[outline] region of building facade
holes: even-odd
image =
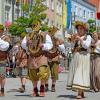
[[[24,3],[28,3],[28,0],[0,0],[0,22],[1,24],[5,24],[6,21],[8,21],[12,22],[18,18],[19,16],[23,16],[24,13],[23,12],[21,8],[22,4]]]
[[[17,16],[18,18],[21,14],[21,9],[20,11],[19,5],[16,5],[16,0],[0,0],[0,22],[1,24],[5,24],[6,21],[10,21],[11,22],[15,20],[16,18],[17,20]]]
[[[5,19],[4,20],[5,13],[3,12],[5,12],[4,8],[5,10],[4,3],[2,0],[0,0],[0,24],[3,24]]]
[[[23,14],[23,11],[21,11],[21,7],[22,3],[26,2],[29,3],[30,3],[31,7],[32,5],[34,1],[35,0],[0,0],[0,16],[1,14],[0,18],[0,22],[1,24],[5,24],[6,21],[8,21],[12,22],[20,16],[24,15]],[[49,26],[53,25],[59,27],[57,28],[62,29],[62,25],[63,21],[62,20],[63,13],[62,11],[63,3],[62,1],[64,0],[46,0],[44,4],[48,7],[47,12],[46,10],[47,18],[46,20]]]
[[[46,0],[45,4],[48,8],[46,12],[47,16],[47,19],[46,20],[49,26],[52,26],[53,25],[59,28],[60,29],[62,29],[63,22],[62,19],[63,21],[62,17],[63,19],[63,14],[62,10],[63,4],[62,0]]]
[[[96,24],[97,30],[99,34],[100,37],[100,0],[89,0],[87,1],[96,6],[96,14],[95,12],[96,18]]]
[[[91,19],[95,19],[96,18],[95,14],[96,10],[96,7],[90,3],[88,2],[86,1],[88,0],[72,0],[72,21],[81,20],[79,21],[87,22],[87,20]]]
[[[100,0],[87,0],[87,1],[96,6],[96,11],[98,12],[99,11],[100,13]]]

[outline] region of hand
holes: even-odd
[[[91,47],[94,48],[97,46],[95,44],[91,44]]]
[[[79,40],[81,39],[80,36],[76,36],[76,39]]]
[[[79,40],[82,44],[83,40],[79,35],[78,37],[77,35],[76,40]]]
[[[20,63],[18,59],[16,62],[17,67],[18,66],[19,66]]]
[[[39,46],[41,48],[43,48],[43,43],[40,43]]]
[[[59,46],[60,44],[60,42],[58,41],[56,41],[56,46]]]

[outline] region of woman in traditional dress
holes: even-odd
[[[92,89],[96,92],[98,92],[100,89],[100,40],[98,39],[98,35],[95,31],[92,35],[93,39],[91,46],[91,65],[90,69],[91,69],[90,73],[90,77],[91,89]]]
[[[73,57],[70,65],[68,77],[67,88],[76,89],[74,90],[78,91],[78,95],[75,97],[78,99],[84,98],[84,91],[90,89],[90,55],[89,50],[91,43],[91,37],[92,36],[88,35],[85,34],[87,30],[87,24],[79,21],[76,21],[75,23],[75,27],[77,30],[77,34],[74,35],[75,38],[72,39],[76,39],[73,42],[74,46],[73,51]]]

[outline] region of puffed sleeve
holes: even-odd
[[[21,44],[22,48],[26,50],[27,52],[28,49],[27,44],[27,40],[25,35],[24,39],[23,39]]]
[[[3,51],[7,51],[10,45],[9,42],[5,41],[4,40],[0,38],[0,50]]]
[[[88,35],[87,36],[86,40],[83,40],[82,45],[83,48],[88,49],[90,47],[92,38],[90,37],[92,36]]]
[[[65,48],[64,44],[60,44],[62,45],[59,45],[58,49],[60,49],[58,50],[65,54]]]
[[[46,36],[46,40],[44,44],[43,43],[43,47],[42,50],[46,50],[47,51],[51,49],[52,49],[53,45],[51,38],[47,33]]]
[[[100,54],[100,40],[99,40],[97,45],[95,51]]]

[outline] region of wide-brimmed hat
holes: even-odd
[[[63,31],[61,30],[57,30],[54,35],[55,38],[60,41],[64,41]]]
[[[0,26],[0,30],[4,30],[4,27],[1,23]]]
[[[36,31],[39,31],[41,27],[41,22],[38,20],[34,20],[32,23],[32,29]]]
[[[90,34],[93,36],[98,36],[98,33],[95,31]]]
[[[48,31],[49,35],[54,36],[55,34],[56,31],[57,33],[58,28],[54,26],[50,26],[52,27],[49,27]]]
[[[78,28],[78,26],[82,26],[85,30],[88,30],[89,26],[88,24],[81,21],[76,21],[72,24],[74,25],[77,30]]]

